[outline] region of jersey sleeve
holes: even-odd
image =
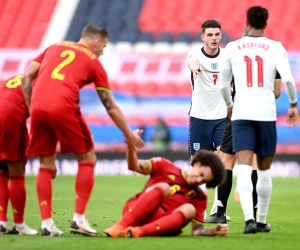
[[[165,168],[168,166],[169,161],[164,158],[160,157],[154,157],[149,160],[151,164],[151,169],[150,176],[153,177],[155,175],[160,173]]]
[[[231,54],[230,43],[229,42],[223,51],[224,55],[224,58],[221,64],[220,80],[221,90],[224,100],[228,108],[231,107],[232,107],[233,103],[232,102],[231,89],[230,87],[233,75],[232,73],[231,62]]]
[[[110,90],[110,87],[109,87],[107,74],[102,65],[98,60],[96,60],[94,65],[95,69],[94,67],[93,79],[92,80],[94,83],[96,90]]]
[[[280,42],[277,50],[276,51],[276,68],[280,75],[282,80],[284,83],[285,89],[288,96],[289,100],[292,104],[297,102],[297,94],[294,79],[292,75],[289,63],[288,58],[287,52]]]
[[[32,62],[39,63],[41,63],[44,57],[47,50],[46,48],[42,53],[32,60]]]
[[[188,64],[190,60],[197,60],[198,62],[198,58],[197,55],[194,50],[193,50],[189,51],[189,52],[187,56],[187,62]]]

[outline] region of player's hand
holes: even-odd
[[[229,227],[228,224],[218,224],[215,229],[216,230],[216,234],[222,236],[227,236],[229,231]]]
[[[132,132],[129,136],[126,137],[126,143],[132,146],[134,146],[138,148],[142,148],[144,146],[144,142],[141,138],[140,136],[143,132],[143,130],[142,129],[138,129],[133,131]]]
[[[299,120],[298,114],[298,110],[297,106],[295,107],[290,107],[287,114],[287,118],[288,128],[293,127],[297,125]]]
[[[202,69],[199,65],[194,67],[193,66],[192,70],[194,78],[195,80],[199,74],[202,70]]]

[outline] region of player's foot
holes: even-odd
[[[0,235],[7,234],[12,230],[7,226],[0,224]]]
[[[138,227],[129,227],[125,229],[124,233],[124,237],[127,238],[132,238],[132,237],[136,238],[141,237],[139,236],[143,233],[142,232]]]
[[[257,223],[257,232],[270,232],[271,230],[271,225],[268,223],[263,224],[265,223]]]
[[[255,234],[257,231],[257,226],[255,221],[253,219],[252,221],[247,223],[245,226],[243,233],[244,234]]]
[[[50,226],[42,228],[42,236],[62,236],[65,234],[54,225],[56,224],[53,224]]]
[[[8,233],[10,234],[27,235],[37,235],[38,233],[38,231],[34,229],[29,228],[25,223],[20,226],[14,225],[14,226],[10,232]]]
[[[115,224],[109,228],[105,229],[103,235],[109,237],[117,238],[118,237],[123,233],[124,233],[124,227],[119,224]]]
[[[226,216],[224,215],[219,217],[219,216],[216,215],[218,214],[214,214],[210,216],[211,217],[207,219],[206,218],[205,223],[209,223],[218,224],[218,223],[225,224],[227,223]]]
[[[225,214],[226,220],[228,222],[232,221],[231,220],[231,217]]]
[[[90,226],[87,220],[85,219],[82,220],[77,222],[73,221],[71,224],[70,228],[70,232],[76,234],[81,234],[87,236],[95,236],[97,235],[97,231],[90,227]]]

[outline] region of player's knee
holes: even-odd
[[[168,183],[162,182],[161,183],[157,183],[157,187],[158,186],[163,190],[165,198],[166,198],[170,196],[172,191],[171,192],[171,188]]]
[[[182,205],[180,209],[181,212],[185,215],[188,220],[190,220],[194,218],[195,218],[196,214],[196,210],[194,206],[191,204],[187,203],[183,205]]]

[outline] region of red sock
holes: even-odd
[[[134,224],[137,220],[160,207],[164,200],[164,189],[160,187],[156,187],[151,190],[142,194],[141,195],[138,199],[136,203],[130,208],[129,207],[128,212],[125,213],[122,218],[118,223],[119,224],[123,226],[125,228],[129,226]]]
[[[51,169],[40,168],[36,181],[36,188],[41,218],[42,220],[46,220],[47,219],[52,218],[52,178],[54,174],[54,171],[50,170]]]
[[[90,197],[93,188],[94,182],[94,169],[95,163],[93,162],[82,162],[78,164],[78,171],[76,179],[76,183],[75,187],[76,191],[76,198],[75,213],[82,215],[85,213],[86,207]]]
[[[24,215],[26,200],[26,195],[25,178],[23,173],[22,175],[18,175],[10,176],[9,195],[13,211],[14,221],[14,223],[18,223],[20,224],[24,222]]]
[[[9,197],[8,180],[8,176],[5,174],[1,172],[0,175],[0,221],[4,221],[4,222],[8,221],[7,214],[8,203]]]
[[[180,211],[178,211],[165,216],[160,218],[153,222],[152,222],[138,228],[143,232],[140,236],[149,236],[168,235],[169,232],[169,235],[175,236],[181,233],[181,229],[189,222],[184,214]]]

